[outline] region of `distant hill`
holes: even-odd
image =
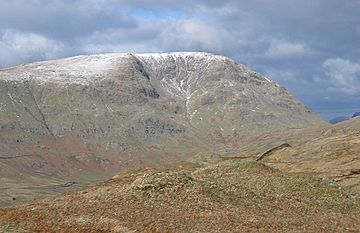
[[[338,116],[340,117],[336,117],[330,120],[329,122],[332,124],[336,124],[340,122],[345,121],[350,119],[350,117],[344,116]]]
[[[360,116],[360,112],[355,112],[351,117],[347,116],[339,116],[334,118],[329,121],[332,124],[336,124],[350,119],[355,117]]]

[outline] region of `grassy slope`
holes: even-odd
[[[0,209],[0,230],[8,232],[152,232],[225,232],[272,231],[331,232],[354,232],[359,230],[360,222],[359,216],[360,212],[359,200],[348,196],[343,189],[323,183],[318,179],[287,174],[270,168],[261,163],[228,160],[204,167],[196,167],[184,165],[167,169],[152,169],[134,172],[80,191],[66,195],[48,199],[32,204],[15,208]]]
[[[317,136],[310,139],[301,144],[295,145],[291,148],[287,148],[277,151],[263,160],[266,164],[288,172],[301,173],[316,175],[320,177],[326,177],[338,182],[340,184],[349,188],[355,192],[360,192],[360,118],[358,117],[349,121],[341,123],[327,129],[320,130]]]

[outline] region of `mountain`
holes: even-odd
[[[340,117],[336,117],[330,120],[329,122],[332,124],[337,124],[337,123],[345,121],[350,119],[350,117],[346,116],[338,116]]]
[[[355,112],[351,117],[347,116],[342,116],[336,117],[330,120],[329,122],[332,124],[337,124],[337,123],[345,121],[355,117],[360,116],[360,112]]]
[[[323,120],[313,113],[284,88],[269,79],[226,57],[204,53],[129,54],[106,54],[75,57],[22,65],[0,70],[0,166],[1,186],[5,192],[0,194],[0,205],[19,203],[80,187],[108,178],[119,172],[124,172],[142,167],[160,165],[183,160],[197,155],[208,154],[223,156],[232,156],[265,137],[307,127],[327,125]]]
[[[360,117],[333,125],[328,124],[314,114],[281,86],[226,57],[203,53],[171,53],[167,54],[111,54],[83,56],[30,64],[0,70],[1,105],[0,114],[0,185],[0,205],[13,207],[0,208],[0,232],[212,232],[357,232],[360,224],[360,195],[359,147]],[[16,205],[46,196],[29,204]],[[66,191],[68,193],[50,197]]]

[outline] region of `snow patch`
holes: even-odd
[[[268,81],[270,84],[272,81],[270,79],[265,76],[264,75],[264,79]]]
[[[223,57],[225,56],[210,54],[211,53],[199,52],[174,52],[170,53],[148,53],[138,54],[134,54],[136,57],[148,59],[153,59],[159,61],[163,61],[170,58],[174,59],[183,59],[189,57],[197,59],[204,59],[209,61],[212,60],[222,61],[227,58]]]
[[[118,63],[126,60],[122,59],[130,56],[127,54],[100,54],[102,55],[79,56],[57,60],[33,63],[0,70],[0,79],[9,80],[27,80],[32,79],[41,83],[49,82],[53,82],[61,84],[73,83],[82,84],[87,84],[94,81],[108,72],[115,68]]]
[[[201,52],[177,52],[173,53],[162,53],[138,54],[134,55],[151,69],[150,73],[150,77],[160,80],[160,84],[169,94],[177,96],[185,100],[185,106],[187,114],[188,114],[192,120],[194,113],[191,108],[191,98],[197,94],[206,94],[207,90],[203,87],[204,77],[204,71],[215,61],[223,61],[224,57]],[[165,69],[169,64],[174,65],[177,69],[175,73],[164,76]]]

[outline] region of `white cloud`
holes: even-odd
[[[109,53],[125,53],[129,52],[134,53],[159,52],[159,48],[148,46],[150,45],[135,42],[133,43],[127,43],[122,43],[116,44],[112,43],[92,43],[84,44],[81,49],[84,53],[88,54]]]
[[[204,5],[197,5],[194,9],[196,13],[197,14],[201,15],[205,14],[206,15],[212,15],[218,17],[227,17],[236,16],[236,17],[241,14],[245,14],[247,12],[245,11],[241,11],[241,9],[235,5],[228,2],[221,6],[215,7],[211,7]]]
[[[45,59],[49,59],[57,57],[60,55],[64,48],[63,44],[54,40],[52,40],[41,35],[33,33],[28,33],[12,30],[6,30],[0,38],[0,64],[3,66],[8,66],[20,63],[34,60]]]
[[[352,63],[351,61],[339,58],[331,58],[333,59],[328,59],[323,63],[322,68],[326,75],[327,79],[322,81],[328,83],[328,89],[331,91],[337,92],[349,95],[358,95],[360,91],[360,63]]]
[[[169,23],[162,31],[160,37],[162,44],[165,48],[177,47],[181,49],[192,49],[209,50],[217,52],[223,51],[228,49],[227,47],[232,39],[232,36],[226,31],[214,26],[200,21],[194,20],[175,20],[173,21],[169,21]]]
[[[79,44],[79,49],[86,53],[95,53],[118,52],[131,52],[135,53],[146,52],[155,52],[160,49],[155,46],[156,39],[159,33],[157,30],[147,25],[143,24],[137,28],[114,28],[106,30],[99,31],[93,32],[90,36],[82,37],[77,39],[77,44]]]
[[[182,50],[186,51],[193,50],[209,51],[223,53],[221,52],[232,50],[237,42],[228,32],[220,28],[197,20],[171,19],[157,21],[147,21],[145,20],[140,23],[138,28],[115,28],[108,30],[95,32],[91,36],[83,38],[79,38],[78,42],[81,46],[82,50],[87,53],[112,52],[159,52],[178,51]]]
[[[266,56],[270,58],[280,59],[283,58],[296,57],[308,55],[312,53],[311,49],[308,48],[305,44],[285,41],[286,40],[273,39],[270,44],[268,49],[266,52]]]

